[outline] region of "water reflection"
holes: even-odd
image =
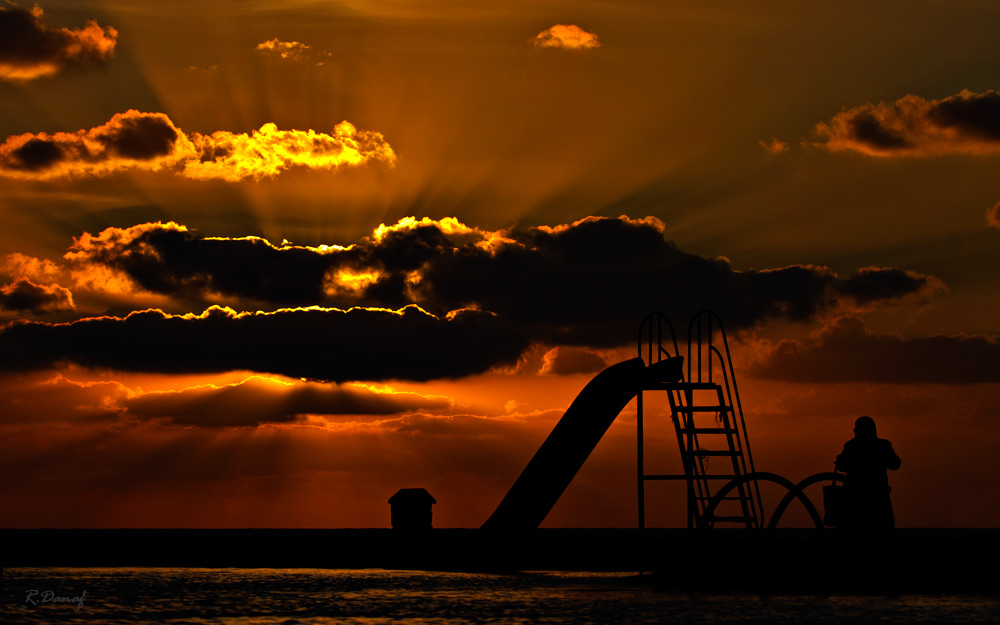
[[[881,597],[833,596],[788,596],[764,598],[753,595],[689,595],[677,589],[659,589],[651,578],[632,573],[547,572],[543,571],[509,574],[368,570],[274,569],[106,568],[21,568],[4,570],[3,612],[8,623],[210,623],[270,625],[397,622],[419,624],[479,622],[524,623],[721,623],[754,621],[835,623],[854,622],[991,622],[1000,611],[999,597],[958,595]],[[27,590],[51,591],[60,596],[87,594],[79,610],[70,604],[26,604]]]

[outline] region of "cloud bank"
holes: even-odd
[[[579,50],[597,48],[601,46],[597,35],[587,31],[576,25],[557,24],[542,31],[528,42],[536,47],[547,48],[572,49]]]
[[[494,231],[472,228],[454,219],[406,218],[347,245],[300,246],[285,242],[277,246],[260,237],[204,237],[181,224],[156,222],[75,237],[65,256],[66,269],[22,255],[8,256],[7,267],[40,276],[72,275],[77,295],[113,294],[117,301],[149,302],[154,295],[161,309],[206,311],[200,314],[172,314],[158,309],[58,323],[14,321],[0,328],[1,369],[8,371],[43,369],[64,364],[142,372],[201,373],[242,370],[332,381],[454,378],[513,367],[531,346],[546,346],[540,363],[541,373],[561,375],[598,371],[605,363],[597,350],[631,345],[638,322],[650,311],[661,311],[680,324],[705,307],[720,313],[730,331],[751,328],[776,320],[806,321],[867,310],[907,298],[923,299],[945,287],[936,277],[890,267],[867,267],[842,277],[826,267],[803,265],[739,272],[726,259],[710,259],[684,252],[664,238],[664,225],[656,219],[590,218],[559,226],[517,227]],[[72,309],[70,290],[21,275],[4,293],[4,308],[38,313]]]
[[[814,145],[833,151],[852,151],[876,157],[921,157],[952,154],[991,154],[1000,152],[1000,92],[990,90],[984,93],[976,93],[965,90],[959,94],[938,100],[927,100],[915,95],[908,95],[890,103],[866,104],[846,110],[836,115],[831,121],[818,124],[814,130],[818,140]]]
[[[397,311],[378,309],[282,309],[274,312],[238,313],[229,308],[213,307],[201,314],[170,315],[158,310],[137,311],[124,317],[96,317],[58,324],[19,320],[0,327],[0,370],[15,372],[47,369],[66,362],[86,367],[139,372],[176,373],[205,373],[241,370],[331,381],[404,379],[418,381],[479,374],[497,365],[515,362],[527,345],[526,339],[493,314],[472,310],[460,310],[438,318],[413,305]]]
[[[118,32],[112,27],[100,27],[95,20],[88,21],[82,29],[54,28],[44,24],[42,8],[36,6],[29,10],[12,3],[0,6],[0,80],[15,81],[26,81],[55,74],[68,67],[85,63],[105,61],[112,56],[117,40]]]
[[[168,170],[195,180],[222,180],[231,182],[275,176],[292,167],[324,169],[361,165],[371,160],[381,160],[391,164],[396,160],[391,147],[378,132],[359,130],[347,121],[337,124],[330,134],[307,130],[281,130],[271,122],[248,134],[218,131],[211,134],[183,133],[164,113],[147,113],[130,110],[115,115],[109,122],[94,128],[72,132],[32,133],[10,136],[0,146],[0,175],[13,178],[44,180],[67,177],[98,176],[129,170]]]
[[[805,341],[780,341],[765,360],[750,371],[753,376],[808,383],[839,382],[912,383],[972,384],[1000,382],[1000,336],[941,335],[906,339],[898,334],[875,334],[858,317],[842,317],[814,333]]]
[[[154,223],[84,235],[75,240],[66,255],[79,279],[98,284],[110,274],[140,290],[182,299],[209,302],[219,295],[246,301],[247,305],[403,307],[414,303],[439,316],[458,309],[473,308],[491,312],[518,328],[527,341],[608,348],[630,341],[631,329],[650,311],[659,309],[675,319],[686,319],[703,307],[722,312],[729,328],[744,328],[776,318],[808,320],[833,310],[863,307],[931,293],[942,286],[936,278],[893,268],[865,268],[843,277],[824,267],[800,265],[764,270],[736,271],[726,260],[705,258],[682,251],[664,238],[664,225],[656,219],[621,219],[589,218],[571,224],[488,231],[469,227],[454,219],[432,220],[407,218],[391,226],[381,226],[370,235],[347,246],[276,246],[261,238],[205,238],[176,223]]]

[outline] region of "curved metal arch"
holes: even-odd
[[[767,528],[768,532],[773,531],[781,517],[794,497],[799,497],[801,501],[803,497],[808,500],[804,493],[805,488],[814,484],[828,480],[832,481],[836,479],[843,481],[846,476],[843,474],[835,472],[822,472],[808,477],[795,484],[794,488],[789,490],[775,509],[774,514]]]
[[[752,481],[756,482],[760,480],[772,482],[784,487],[789,491],[779,504],[780,514],[776,514],[769,523],[767,529],[767,534],[770,535],[784,511],[793,498],[798,498],[806,509],[822,537],[825,528],[823,522],[815,507],[809,499],[802,491],[804,487],[816,482],[831,478],[829,473],[819,474],[810,477],[797,484],[777,474],[766,472],[753,472],[732,479],[719,489],[709,502],[705,512],[706,517],[712,514],[724,496],[742,484]]]

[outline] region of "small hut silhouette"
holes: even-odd
[[[436,501],[425,488],[403,488],[396,492],[389,500],[391,516],[391,527],[398,532],[411,532],[428,531],[432,529],[432,506]]]

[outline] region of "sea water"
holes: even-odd
[[[338,569],[68,568],[14,568],[3,571],[0,621],[7,623],[107,623],[277,625],[351,623],[402,623],[425,624],[466,623],[733,623],[741,622],[808,623],[888,622],[892,623],[995,622],[1000,615],[1000,597],[979,595],[825,596],[804,595],[763,597],[752,594],[690,594],[682,590],[658,587],[653,577],[632,573],[559,572],[541,571],[512,574]]]

